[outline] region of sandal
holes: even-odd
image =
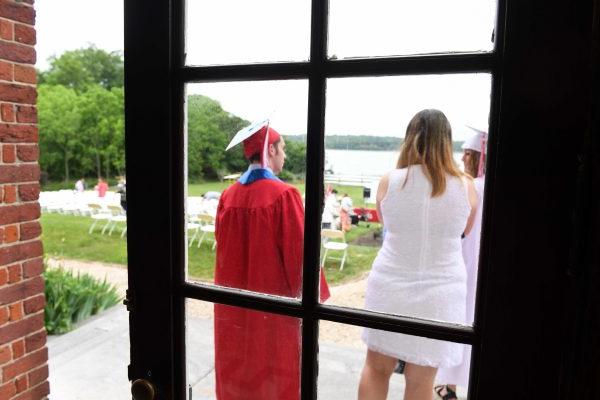
[[[458,398],[456,392],[452,390],[449,386],[445,385],[439,385],[434,387],[434,389],[439,398],[443,400],[458,400]],[[442,395],[442,393],[445,389],[445,394]]]

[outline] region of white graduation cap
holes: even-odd
[[[270,119],[267,117],[254,122],[248,126],[238,131],[234,136],[228,145],[226,151],[235,146],[241,143],[245,140],[249,138],[253,135],[258,132],[264,127],[269,125]]]
[[[487,140],[487,132],[474,128],[470,126],[465,126],[474,132],[473,134],[465,140],[465,141],[462,145],[462,149],[467,149],[476,151],[481,153],[485,153],[485,147]]]

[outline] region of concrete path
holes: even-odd
[[[110,400],[130,399],[130,385],[127,379],[127,367],[129,360],[128,315],[124,306],[118,305],[89,321],[70,333],[59,336],[50,336],[48,341],[49,355],[51,400]],[[330,343],[321,343],[319,359],[320,363],[320,372],[318,386],[318,398],[328,400],[356,398],[359,375],[364,361],[364,350]],[[214,375],[212,318],[189,318],[188,323],[188,381],[192,388],[192,400],[214,399]],[[393,374],[389,399],[401,399],[404,384],[402,375]]]

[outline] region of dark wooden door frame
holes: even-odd
[[[592,104],[590,100],[592,27],[592,1],[500,1],[500,23],[495,32],[499,48],[495,56],[464,55],[416,57],[371,61],[327,62],[323,50],[327,9],[323,1],[313,0],[313,30],[311,57],[322,61],[308,66],[293,62],[273,68],[267,66],[217,67],[200,70],[183,67],[183,13],[179,1],[125,0],[126,152],[128,182],[128,206],[129,294],[131,353],[130,379],[147,378],[158,386],[161,399],[185,399],[184,329],[184,296],[267,310],[300,317],[321,318],[474,344],[471,386],[471,399],[547,399],[570,398],[564,368],[571,326],[558,322],[573,312],[568,285],[580,287],[580,283],[568,275],[573,211],[575,204],[577,161]],[[308,165],[307,204],[307,226],[305,260],[318,260],[318,223],[322,180],[324,84],[326,76],[356,76],[361,75],[465,72],[465,64],[474,71],[489,69],[495,71],[494,92],[490,129],[490,148],[479,289],[481,294],[476,313],[476,331],[400,318],[388,318],[361,312],[350,312],[316,304],[316,272],[307,267],[302,304],[292,301],[276,301],[260,295],[239,296],[226,289],[205,290],[184,283],[183,258],[185,252],[183,210],[183,137],[178,133],[183,123],[183,82],[198,79],[276,79],[280,77],[313,77],[309,85],[308,156],[320,162]],[[315,399],[316,356],[317,346],[317,323],[309,323],[303,327],[303,372],[303,399]]]

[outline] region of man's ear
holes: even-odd
[[[268,147],[268,152],[269,156],[273,156],[276,155],[277,151],[274,144],[269,144]]]

